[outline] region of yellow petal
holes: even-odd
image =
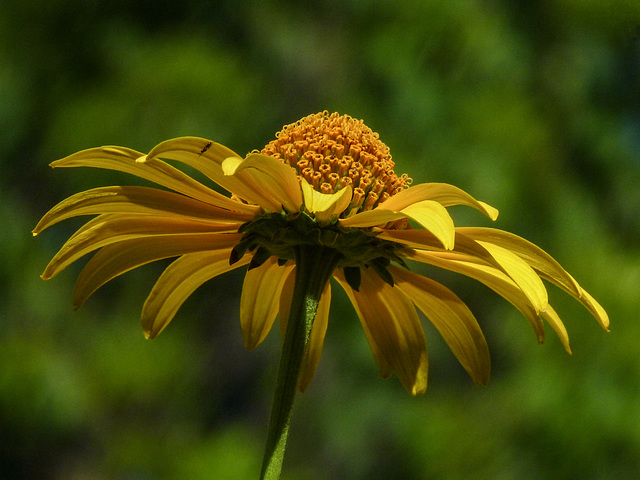
[[[244,347],[251,349],[256,347],[265,339],[273,324],[278,312],[279,302],[283,284],[293,267],[293,263],[285,266],[279,266],[275,257],[271,257],[260,266],[249,270],[245,276],[242,291],[240,306],[240,322],[244,340]]]
[[[383,226],[389,222],[395,221],[400,219],[409,218],[413,219],[421,226],[432,233],[446,249],[452,249],[454,245],[455,233],[454,223],[447,211],[442,205],[434,201],[427,200],[412,204],[406,207],[401,211],[394,211],[379,207],[372,210],[365,211],[355,214],[348,218],[339,220],[339,224],[343,227],[362,228],[379,226]]]
[[[397,375],[407,390],[412,394],[424,393],[427,386],[428,360],[424,335],[417,313],[410,299],[398,289],[395,289],[385,282],[371,269],[363,268],[361,273],[362,279],[359,292],[352,290],[338,269],[334,275],[349,296],[357,312],[382,375],[388,373],[387,368]]]
[[[606,312],[578,283],[569,273],[565,271],[555,259],[534,244],[514,234],[497,229],[464,227],[456,229],[459,234],[478,240],[491,243],[505,248],[516,254],[529,264],[543,278],[558,286],[581,302],[592,314],[606,331],[609,326],[609,319]]]
[[[255,203],[272,212],[279,212],[283,208],[289,212],[298,212],[302,205],[302,195],[296,172],[293,168],[270,156],[259,154],[250,154],[243,160],[233,157],[227,159],[221,164],[224,174],[239,181],[234,192],[245,200]],[[242,192],[238,189],[242,186]]]
[[[306,210],[314,214],[317,219],[321,224],[329,221],[332,216],[341,214],[350,204],[352,196],[352,188],[348,185],[344,188],[332,194],[324,194],[316,190],[303,178],[300,179],[305,207]]]
[[[52,163],[51,167],[89,167],[115,170],[140,177],[201,201],[229,210],[253,214],[257,214],[257,206],[244,204],[223,195],[203,185],[181,171],[158,159],[148,158],[141,153],[127,148],[115,146],[106,146],[81,151]]]
[[[227,211],[182,195],[153,188],[141,187],[125,187],[119,186],[98,188],[78,193],[62,201],[45,214],[33,231],[34,236],[54,224],[66,219],[78,216],[110,213],[125,214],[139,214],[165,216],[179,216],[204,221],[237,223],[239,221],[249,221],[255,217],[251,214]]]
[[[445,249],[450,250],[454,248],[455,232],[454,223],[447,211],[440,203],[430,200],[423,201],[414,203],[402,209],[402,213],[407,214],[408,217],[414,220],[421,226],[432,233],[441,242]]]
[[[219,181],[224,181],[224,174],[221,167],[222,162],[227,158],[232,157],[241,157],[232,150],[218,143],[199,137],[179,137],[164,141],[157,145],[147,154],[146,159],[149,160],[156,158],[161,158],[178,161],[190,166],[203,174],[216,183],[223,186]]]
[[[178,309],[195,290],[205,282],[221,274],[247,264],[250,260],[249,255],[229,266],[230,249],[208,252],[202,252],[185,255],[174,261],[163,273],[154,286],[144,305],[141,320],[145,337],[152,340],[165,328],[175,315]]]
[[[88,222],[73,235],[69,239],[52,259],[42,275],[42,279],[48,279],[56,275],[72,263],[90,252],[106,246],[126,240],[156,235],[173,234],[227,232],[234,232],[240,227],[241,223],[230,224],[226,223],[218,224],[190,220],[178,217],[159,217],[148,215],[137,215],[103,214]]]
[[[382,226],[389,222],[409,217],[404,213],[381,209],[377,209],[364,211],[351,216],[345,219],[339,219],[339,224],[344,227],[358,228],[362,228],[378,226]]]
[[[429,264],[465,275],[475,279],[486,285],[511,303],[526,316],[534,330],[540,343],[544,342],[544,328],[539,315],[529,299],[522,290],[510,277],[500,270],[486,263],[479,259],[456,253],[442,252],[432,252],[416,250],[408,254],[408,257],[420,262]]]
[[[146,157],[147,160],[158,158],[162,158],[181,162],[197,170],[228,191],[243,198],[241,192],[247,191],[247,187],[240,179],[225,175],[222,168],[222,163],[229,158],[236,158],[241,161],[240,156],[230,149],[220,144],[198,137],[180,137],[165,141],[155,146]],[[145,161],[143,158],[138,161]]]
[[[393,374],[394,370],[390,363],[386,359],[377,343],[375,338],[371,333],[367,324],[363,319],[363,312],[361,311],[359,303],[355,296],[355,292],[349,285],[345,278],[341,269],[336,269],[333,274],[333,276],[338,282],[346,293],[357,314],[360,321],[371,350],[379,370],[379,374],[381,378],[385,379],[389,377]]]
[[[104,247],[94,255],[84,268],[77,279],[73,294],[73,303],[76,308],[82,305],[93,292],[108,281],[130,270],[151,262],[188,253],[208,251],[225,250],[229,254],[231,248],[237,244],[243,235],[238,233],[221,234],[217,233],[205,233],[201,234],[188,234],[156,235],[152,237],[137,238],[120,242]]]
[[[567,331],[563,323],[560,318],[552,307],[549,304],[546,309],[542,313],[543,319],[544,317],[554,330],[561,341],[567,353],[572,354],[569,343],[569,339]]]
[[[519,256],[524,260],[545,279],[559,286],[567,292],[576,297],[580,295],[580,288],[578,284],[561,266],[556,260],[536,245],[523,238],[508,232],[492,228],[460,227],[457,232],[470,238],[487,242],[506,248]]]
[[[609,327],[610,323],[608,315],[602,306],[585,290],[581,288],[581,294],[578,299],[592,314],[600,324],[604,330],[609,331]]]
[[[388,240],[399,243],[411,248],[438,251],[444,251],[442,244],[431,232],[421,229],[380,229],[380,233],[376,237],[382,240]],[[466,254],[483,260],[493,265],[499,269],[503,269],[489,252],[483,247],[475,241],[465,236],[458,233],[459,228],[456,228],[455,240],[453,251]]]
[[[302,362],[298,385],[298,390],[302,392],[306,391],[312,380],[315,374],[321,355],[325,336],[328,325],[328,320],[331,298],[331,289],[330,284],[328,281],[321,296],[313,323],[304,357]],[[295,281],[295,267],[284,283],[280,300],[278,319],[281,336],[284,338],[289,316]]]
[[[412,186],[390,197],[377,208],[396,210],[403,210],[408,206],[426,200],[433,200],[445,206],[462,205],[470,206],[479,210],[494,221],[498,216],[498,210],[483,202],[478,201],[470,195],[459,188],[452,185],[441,183],[427,183]]]
[[[475,318],[469,309],[453,292],[442,285],[428,278],[407,271],[391,265],[388,270],[393,276],[396,287],[403,291],[426,316],[441,334],[461,364],[476,383],[486,384],[489,380],[490,368],[490,361],[489,350],[483,334]]]
[[[530,296],[531,303],[535,306],[538,312],[544,309],[548,300],[546,288],[534,270],[523,260],[506,250],[494,245],[489,249],[481,242],[461,233],[464,229],[457,227],[453,251],[467,255],[483,261],[512,277],[520,287],[524,293]],[[427,231],[410,229],[403,230],[383,229],[377,238],[398,242],[412,248],[442,251],[437,245],[437,239]]]
[[[537,313],[542,311],[548,306],[548,298],[547,291],[541,279],[529,265],[518,256],[507,249],[488,242],[477,240],[478,243],[491,253],[491,254],[502,267],[505,272],[509,275],[520,288],[530,301]]]

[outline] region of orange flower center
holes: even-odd
[[[276,134],[276,138],[264,147],[260,153],[275,157],[295,168],[301,176],[319,192],[331,194],[349,185],[353,188],[352,207],[362,210],[372,209],[379,203],[410,185],[412,181],[405,173],[399,177],[392,171],[395,165],[390,154],[389,149],[379,138],[378,134],[374,132],[361,121],[346,115],[324,112],[307,116],[293,124],[288,125]]]

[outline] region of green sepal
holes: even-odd
[[[248,270],[261,266],[272,254],[266,249],[262,247],[258,247],[249,265]]]
[[[358,292],[361,282],[361,272],[360,267],[355,267],[347,266],[343,268],[345,279],[349,285],[354,291]]]
[[[232,265],[241,259],[245,254],[248,250],[252,250],[256,247],[255,242],[255,236],[250,234],[242,237],[238,244],[234,246],[231,252],[229,261],[230,265]]]
[[[388,284],[393,287],[394,285],[394,280],[392,276],[386,268],[391,264],[388,258],[380,257],[373,260],[370,264],[371,266],[376,272],[381,279]]]

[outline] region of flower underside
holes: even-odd
[[[340,226],[337,221],[330,224],[320,225],[312,215],[304,211],[293,215],[287,215],[283,212],[264,215],[241,226],[238,231],[244,235],[231,252],[230,263],[234,263],[242,258],[247,251],[252,252],[253,256],[249,268],[254,268],[263,264],[270,257],[276,257],[279,264],[283,265],[288,261],[296,258],[298,248],[303,245],[332,250],[337,258],[336,267],[344,269],[350,285],[356,292],[359,288],[359,268],[373,268],[383,280],[393,286],[393,280],[386,268],[393,261],[405,267],[406,264],[398,252],[410,250],[402,244],[377,238],[377,233],[360,229],[347,229]]]
[[[300,254],[314,247],[327,254],[335,282],[345,290],[359,318],[382,378],[395,373],[413,395],[426,390],[428,362],[424,335],[416,307],[432,322],[475,383],[487,383],[490,367],[488,348],[478,323],[467,306],[445,286],[408,270],[406,259],[457,272],[480,281],[510,302],[529,320],[539,341],[544,339],[543,319],[551,326],[570,353],[567,331],[549,302],[543,279],[556,285],[580,301],[607,330],[609,322],[606,312],[548,253],[514,234],[486,227],[456,227],[446,208],[455,205],[471,206],[495,221],[498,211],[451,184],[435,183],[412,184],[410,177],[396,175],[389,150],[367,126],[351,117],[322,112],[285,127],[268,146],[242,157],[226,147],[203,138],[183,137],[161,142],[146,155],[127,148],[111,146],[85,150],[53,163],[53,167],[95,167],[122,171],[156,183],[164,189],[141,187],[104,187],[78,193],[52,208],[34,229],[34,235],[64,219],[81,215],[95,215],[64,244],[46,268],[42,278],[50,279],[80,257],[97,251],[78,278],[72,299],[78,307],[101,285],[121,274],[146,263],[176,256],[153,288],[142,310],[144,335],[152,339],[164,329],[190,294],[209,279],[248,264],[241,298],[240,321],[246,347],[254,348],[264,340],[277,317],[284,332]],[[321,294],[300,376],[299,390],[308,387],[319,361],[328,321],[332,285],[327,281]],[[223,195],[183,173],[169,162],[188,165],[231,194]]]

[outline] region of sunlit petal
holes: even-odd
[[[401,212],[397,212],[389,210],[379,209],[374,209],[361,212],[344,219],[339,219],[340,226],[354,228],[364,228],[384,225],[389,222],[406,218],[409,216]]]
[[[336,276],[355,306],[371,342],[373,338],[372,351],[384,360],[383,364],[390,365],[407,390],[414,395],[425,391],[427,386],[428,361],[424,334],[416,311],[410,299],[398,289],[395,289],[385,282],[371,269],[362,268],[362,281],[359,292],[353,291],[342,277]]]
[[[610,323],[608,315],[602,306],[585,290],[581,288],[581,294],[578,299],[592,314],[600,324],[604,330],[609,331],[609,327]]]
[[[289,166],[270,156],[258,154],[249,154],[243,161],[234,156],[227,159],[222,163],[222,168],[225,175],[237,179],[243,187],[242,191],[234,191],[241,197],[248,201],[255,203],[272,212],[278,212],[283,208],[289,212],[298,212],[302,204],[302,194],[295,170]]]
[[[403,291],[426,316],[441,334],[461,364],[476,383],[486,384],[489,380],[490,366],[489,350],[483,334],[475,318],[467,306],[452,292],[442,285],[428,278],[392,266],[388,268],[394,278],[395,286]]]
[[[555,259],[534,244],[514,234],[500,230],[485,228],[462,227],[456,230],[466,236],[477,240],[481,243],[491,243],[502,247],[516,254],[524,260],[545,279],[558,286],[581,302],[592,314],[606,331],[609,326],[609,319],[606,312],[590,294],[583,289],[569,273],[565,271]]]
[[[162,259],[195,252],[224,250],[228,251],[227,262],[229,258],[230,249],[237,244],[241,237],[238,233],[223,234],[217,233],[204,233],[200,234],[187,234],[157,235],[152,237],[138,238],[120,242],[104,247],[94,255],[86,265],[77,279],[73,294],[73,303],[76,308],[82,305],[93,292],[108,281],[132,269],[148,263]]]
[[[218,143],[197,137],[180,137],[162,142],[153,148],[146,157],[147,159],[162,158],[181,162],[197,170],[228,191],[242,197],[241,192],[246,190],[246,185],[240,180],[232,176],[225,175],[222,168],[222,163],[229,158],[236,158],[241,160],[240,156],[230,149]]]
[[[409,205],[401,211],[394,211],[381,208],[360,212],[345,219],[340,219],[339,223],[342,227],[361,228],[368,227],[383,226],[387,223],[406,218],[411,218],[424,228],[432,233],[439,241],[444,248],[449,250],[453,248],[455,235],[455,230],[453,221],[444,207],[440,203],[428,200]]]
[[[240,306],[240,321],[245,347],[251,349],[255,348],[264,340],[271,328],[278,313],[280,297],[284,282],[293,268],[293,263],[285,266],[279,266],[275,257],[271,257],[260,266],[249,270],[245,276],[242,291]]]
[[[173,262],[162,274],[154,286],[143,307],[141,322],[145,336],[150,339],[155,338],[169,323],[185,300],[200,286],[205,282],[221,274],[249,263],[250,258],[245,258],[230,266],[228,260],[231,249],[226,249],[210,252],[202,252],[184,255]]]
[[[332,216],[341,214],[349,206],[352,195],[352,189],[349,185],[333,194],[324,194],[316,190],[302,177],[301,184],[305,207],[308,212],[313,213],[316,218],[321,224],[329,221]]]
[[[554,330],[561,341],[567,353],[572,354],[570,347],[568,334],[566,329],[563,323],[560,318],[551,305],[548,305],[546,309],[542,313],[543,318],[549,323]]]
[[[224,174],[221,167],[222,162],[228,157],[241,157],[232,150],[220,144],[201,137],[189,137],[187,136],[166,140],[155,146],[147,155],[147,159],[161,158],[178,161],[190,166],[203,174],[216,183],[220,184],[219,181],[224,179]]]
[[[490,228],[468,227],[458,227],[457,232],[473,239],[491,243],[505,248],[521,257],[545,279],[550,281],[559,286],[569,293],[575,296],[579,296],[580,288],[578,284],[560,265],[556,260],[540,248],[527,240],[514,234],[504,231]]]
[[[229,210],[253,214],[257,213],[257,206],[244,204],[223,195],[205,186],[184,173],[159,159],[146,157],[141,153],[127,148],[115,146],[106,146],[81,151],[67,157],[51,163],[51,167],[90,167],[114,170],[134,175],[153,182],[198,200]]]
[[[455,230],[453,221],[444,206],[435,201],[427,200],[414,203],[402,209],[401,211],[435,236],[448,251],[454,248]]]
[[[441,183],[425,183],[412,186],[392,196],[378,206],[378,208],[396,210],[402,210],[411,205],[426,200],[433,200],[445,206],[462,205],[470,206],[479,210],[493,220],[497,219],[498,215],[498,210],[483,202],[477,200],[461,189],[452,185]]]
[[[478,240],[478,243],[488,250],[491,254],[502,267],[505,272],[509,275],[520,288],[530,301],[537,313],[542,311],[548,306],[548,297],[546,288],[540,278],[528,264],[518,256],[509,250],[488,242]]]
[[[429,252],[416,250],[408,256],[415,260],[466,275],[479,281],[493,290],[511,303],[526,316],[533,328],[540,343],[544,341],[544,328],[538,312],[521,289],[510,277],[500,270],[477,259],[460,254],[445,252]]]
[[[445,251],[440,241],[432,233],[427,230],[421,229],[405,229],[401,230],[393,229],[379,229],[378,239],[393,241],[412,248],[426,250],[441,251]],[[503,269],[489,252],[477,242],[458,233],[457,227],[453,250],[454,252],[463,253],[485,261],[493,265],[499,269]]]

